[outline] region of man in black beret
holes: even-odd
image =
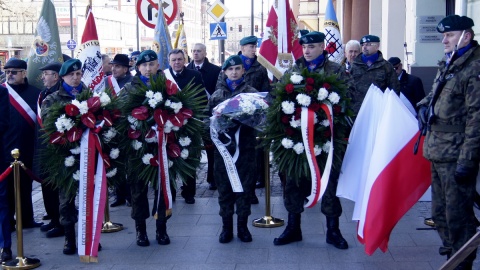
[[[193,87],[200,86],[200,88],[204,88],[204,84],[201,73],[197,70],[189,69],[185,68],[185,56],[183,50],[179,49],[174,49],[168,53],[169,63],[170,67],[164,70],[165,76],[170,80],[176,83],[180,89],[184,88],[191,82]],[[195,177],[188,177],[182,187],[182,191],[181,194],[187,204],[195,204],[196,182]],[[201,93],[207,101],[207,94],[205,91]]]
[[[302,47],[303,54],[286,73],[296,73],[300,74],[306,67],[309,71],[328,75],[338,75],[339,80],[344,81],[349,88],[349,91],[354,91],[352,79],[345,71],[345,67],[335,62],[328,60],[328,53],[325,49],[325,36],[322,32],[313,31],[300,38],[299,42]],[[279,237],[274,239],[274,245],[283,245],[302,240],[301,224],[301,214],[304,210],[304,203],[307,196],[304,191],[311,190],[312,181],[304,177],[297,180],[287,175],[284,194],[284,205],[288,212],[288,224],[284,231]],[[342,213],[342,207],[339,199],[336,194],[339,173],[338,169],[332,169],[329,182],[322,199],[321,211],[326,217],[327,231],[326,242],[333,245],[339,249],[348,249],[348,244],[341,234],[339,227],[339,218]]]
[[[37,120],[37,108],[36,103],[40,90],[27,82],[27,63],[21,59],[11,58],[6,64],[4,68],[6,75],[6,86],[9,92],[11,98],[10,105],[10,127],[5,134],[5,142],[4,153],[5,161],[9,164],[14,161],[10,153],[12,149],[19,148],[21,155],[21,160],[27,168],[32,168],[35,143],[35,123]],[[39,227],[43,223],[37,223],[34,219],[32,200],[32,179],[22,169],[20,174],[22,209],[22,217],[23,228]],[[10,219],[14,225],[15,204],[13,180],[13,174],[10,174],[7,179],[9,184]]]
[[[431,162],[432,180],[432,217],[442,242],[439,253],[450,258],[476,233],[475,215],[473,210],[476,187],[476,178],[479,170],[480,154],[480,49],[478,42],[474,39],[473,20],[465,16],[451,15],[441,20],[437,27],[437,31],[443,34],[442,42],[445,55],[439,63],[439,68],[430,93],[418,103],[419,111],[418,117],[421,129],[429,121],[422,155]],[[454,269],[478,269],[479,266],[473,267],[473,262],[476,256],[476,248]]]
[[[146,219],[150,217],[148,193],[148,185],[145,184],[145,180],[136,175],[128,174],[131,191],[131,218],[135,221],[136,237],[136,244],[139,246],[149,246],[150,244],[146,230]],[[120,100],[124,99],[137,88],[151,85],[150,77],[164,76],[162,70],[159,70],[159,65],[157,53],[152,50],[146,50],[138,55],[136,63],[136,68],[139,72],[133,78],[131,82],[126,84],[121,91],[119,95]],[[159,214],[156,220],[156,239],[159,245],[166,245],[170,244],[170,239],[167,233],[167,220],[169,216]],[[154,202],[155,206],[153,207],[159,213],[166,213],[166,206],[164,202],[164,193],[155,188],[156,193]]]
[[[105,82],[106,88],[108,88],[115,92],[116,95],[118,95],[123,87],[128,83],[132,81],[133,77],[129,71],[130,65],[128,56],[125,54],[117,54],[111,62],[110,62],[112,74],[105,78]],[[119,183],[115,186],[115,201],[109,206],[114,207],[126,204],[130,205],[131,198],[130,193],[130,188],[125,178],[123,182]]]
[[[90,91],[81,81],[83,74],[81,61],[74,58],[72,58],[63,63],[59,71],[59,75],[61,79],[59,82],[58,90],[45,97],[42,103],[41,110],[41,117],[43,121],[48,115],[50,107],[55,104],[65,105],[75,99],[76,95],[84,91]],[[78,220],[78,212],[75,206],[75,196],[71,197],[67,195],[66,190],[67,187],[59,187],[59,203],[60,223],[63,228],[65,236],[65,241],[63,249],[63,254],[68,255],[72,255],[76,253],[76,243],[75,224]]]
[[[362,52],[354,60],[351,67],[350,72],[354,80],[356,90],[353,96],[352,105],[354,112],[358,113],[368,90],[372,83],[383,91],[387,88],[394,91],[399,95],[400,91],[400,85],[395,71],[390,63],[382,57],[384,56],[379,49],[380,43],[380,37],[373,35],[366,35],[359,40],[362,47]]]
[[[219,74],[220,74],[221,68],[209,62],[208,58],[206,56],[207,54],[205,45],[201,43],[196,43],[192,51],[193,55],[193,60],[187,66],[188,69],[193,69],[197,70],[201,73],[204,84],[209,97],[216,90],[215,88]],[[209,190],[217,190],[213,174],[213,170],[214,146],[209,138],[204,138],[204,145],[205,147],[208,165],[207,174],[207,180],[206,180],[209,184]]]
[[[41,231],[46,232],[46,237],[49,238],[64,236],[64,231],[63,226],[60,225],[59,200],[58,190],[51,185],[52,184],[42,183],[42,192],[45,210],[47,214],[43,219],[51,219],[50,223],[42,225],[40,228]],[[37,106],[38,114],[41,115],[41,105],[44,99],[49,95],[55,92],[60,88],[61,80],[59,74],[62,64],[58,62],[52,62],[40,68],[42,72],[42,78],[45,89],[40,92],[38,99]],[[41,118],[39,118],[36,127],[36,138],[34,166],[33,168],[36,175],[42,179],[45,179],[49,176],[42,170],[43,166],[43,161],[40,155],[40,151],[46,147],[43,141],[42,135],[45,133],[41,129],[42,127]]]
[[[407,73],[403,68],[402,62],[401,62],[400,58],[396,57],[392,57],[387,60],[393,67],[398,78],[400,85],[400,92],[408,99],[412,106],[412,108],[416,108],[416,104],[425,97],[425,92],[423,86],[422,80],[418,77]]]

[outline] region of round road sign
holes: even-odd
[[[76,44],[77,45],[75,40],[71,39],[69,40],[68,40],[66,44],[68,49],[73,50],[76,48]]]
[[[157,16],[159,8],[158,5],[158,1],[154,0],[137,0],[137,13],[140,20],[146,26],[151,28],[155,28],[157,21]],[[178,11],[178,7],[177,0],[163,0],[161,2],[163,6],[165,19],[168,25],[172,23],[175,19]]]

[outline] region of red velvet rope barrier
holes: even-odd
[[[22,167],[29,177],[36,181],[37,182],[41,184],[42,182],[43,184],[43,180],[38,177],[28,168],[21,162],[19,162],[21,167]]]
[[[10,165],[0,176],[0,182],[2,182],[12,171],[12,169],[13,165]]]

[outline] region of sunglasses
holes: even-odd
[[[5,72],[8,76],[8,74],[17,75],[18,72],[21,72],[25,70],[5,70]]]

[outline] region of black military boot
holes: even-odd
[[[339,218],[337,217],[326,217],[327,223],[327,231],[326,242],[335,246],[336,248],[341,249],[348,249],[348,244],[346,240],[343,237],[339,229]]]
[[[248,229],[247,225],[248,221],[248,217],[241,217],[239,216],[237,220],[237,235],[239,239],[243,242],[252,242],[252,236]]]
[[[63,250],[63,254],[70,255],[72,255],[76,253],[76,246],[75,227],[73,223],[72,225],[70,225],[64,226],[65,238],[65,242]]]
[[[138,220],[135,221],[136,229],[136,242],[138,246],[148,246],[150,245],[146,231],[146,224],[145,220],[136,221]]]
[[[288,218],[288,222],[287,226],[284,231],[279,237],[274,239],[274,245],[283,245],[298,241],[302,241],[302,234],[300,225],[301,221],[301,214],[289,213]]]
[[[159,245],[166,245],[170,244],[170,239],[167,233],[166,228],[167,230],[166,224],[166,220],[156,220],[156,239]]]
[[[229,217],[222,217],[223,227],[222,231],[219,237],[219,242],[222,243],[229,243],[233,238],[233,217],[231,216]]]

